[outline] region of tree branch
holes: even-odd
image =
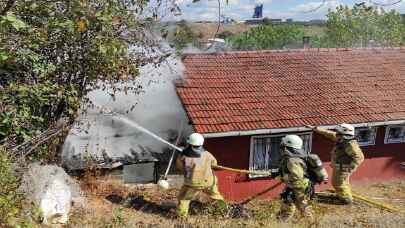
[[[4,9],[0,11],[0,15],[5,15],[14,5],[16,1],[17,0],[8,0],[5,7],[4,8]]]

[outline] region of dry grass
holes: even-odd
[[[313,206],[316,216],[316,221],[312,223],[304,219],[296,218],[290,223],[278,223],[275,219],[275,214],[279,207],[279,200],[259,200],[251,202],[244,207],[249,211],[250,218],[243,218],[233,219],[211,214],[205,210],[197,207],[192,211],[189,220],[184,224],[174,218],[174,213],[177,190],[172,190],[165,192],[161,192],[154,186],[142,187],[122,185],[119,181],[104,177],[97,180],[87,181],[85,190],[88,196],[88,204],[85,208],[73,211],[68,227],[404,227],[405,221],[405,216],[384,211],[378,208],[357,202],[351,206],[334,205],[323,202],[314,202]],[[394,181],[387,183],[356,184],[354,190],[378,201],[388,203],[398,208],[405,209],[405,181]],[[210,207],[210,204],[203,204],[203,208]],[[199,198],[205,202],[206,198]]]
[[[216,31],[217,31],[218,25],[217,23],[191,23],[191,27],[193,31],[194,31],[198,34],[202,34],[201,40],[205,41],[213,37]],[[253,25],[248,25],[243,23],[240,23],[236,24],[221,24],[221,25],[218,31],[218,34],[224,31],[228,31],[233,33],[234,34],[240,34],[248,30]]]
[[[194,31],[198,34],[202,34],[201,40],[205,41],[213,37],[217,29],[218,25],[217,23],[191,23],[191,27],[193,31]],[[239,23],[235,24],[221,24],[221,25],[219,29],[218,34],[222,33],[224,31],[228,31],[234,34],[240,34],[248,30],[253,27],[258,26],[256,25],[250,25],[242,23]],[[304,31],[305,35],[310,36],[322,36],[325,31],[325,27],[323,26],[312,25],[310,26],[304,26]]]

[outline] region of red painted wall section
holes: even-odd
[[[274,198],[278,196],[281,191],[284,187],[284,185],[279,186],[276,188],[268,192],[266,190],[271,187],[278,183],[279,181],[268,178],[250,180],[246,174],[239,174],[234,172],[224,171],[217,171],[216,174],[219,180],[219,189],[222,194],[226,199],[230,201],[241,202],[251,197],[259,194],[266,191],[266,193],[257,198]]]
[[[366,158],[364,162],[352,176],[351,181],[372,181],[385,180],[395,178],[405,178],[405,167],[401,167],[400,163],[405,161],[405,143],[388,144],[384,144],[385,131],[385,127],[379,127],[377,133],[375,145],[361,147]],[[234,168],[245,169],[249,169],[250,141],[250,136],[243,136],[239,137],[207,138],[205,148],[212,153],[217,159],[219,164]],[[248,175],[225,171],[216,171],[219,181],[219,189],[227,200],[239,202],[262,192],[273,185],[278,182],[269,178],[255,179],[249,179]],[[319,135],[315,134],[313,136],[312,152],[318,154],[324,162],[324,164],[331,178],[330,153],[333,147],[333,143]],[[259,198],[274,197],[278,196],[284,186],[279,187],[260,196]],[[330,188],[329,185],[317,186],[317,189]]]
[[[205,149],[212,153],[216,158],[219,164],[225,166],[242,169],[245,169],[249,167],[250,145],[250,136],[242,136],[240,137],[231,137],[213,138],[209,138],[204,141],[206,141],[204,145]]]

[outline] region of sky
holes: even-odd
[[[263,10],[263,17],[284,19],[291,18],[298,20],[324,19],[329,9],[334,9],[339,5],[347,5],[352,6],[356,3],[365,2],[369,5],[374,4],[371,2],[386,4],[397,2],[399,0],[325,0],[326,4],[322,4],[322,0],[227,0],[220,0],[221,4],[221,14],[236,20],[245,20],[251,18],[253,14],[254,6],[260,3],[264,5]],[[218,20],[218,0],[203,0],[193,3],[193,0],[174,0],[181,7],[181,15],[175,16],[171,16],[170,20],[179,20],[183,19],[191,21],[196,21],[203,20],[214,21]],[[395,9],[402,13],[405,13],[405,0],[392,6],[383,7],[388,10]],[[323,5],[318,9],[316,8]]]

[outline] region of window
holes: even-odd
[[[370,127],[361,127],[355,129],[355,136],[360,146],[362,146],[375,145],[375,141],[377,129],[376,127],[368,128]]]
[[[386,127],[385,142],[387,144],[392,143],[396,143],[405,142],[405,125],[394,125],[392,126],[388,126]]]
[[[250,165],[250,170],[268,171],[272,170],[271,171],[275,172],[278,170],[281,159],[280,152],[280,147],[281,139],[286,135],[276,135],[272,136],[256,136],[252,137],[251,142]],[[310,133],[306,133],[304,134],[297,134],[303,139],[304,143],[304,149],[308,154],[311,150],[312,134]],[[250,175],[250,177],[261,177],[258,175]]]

